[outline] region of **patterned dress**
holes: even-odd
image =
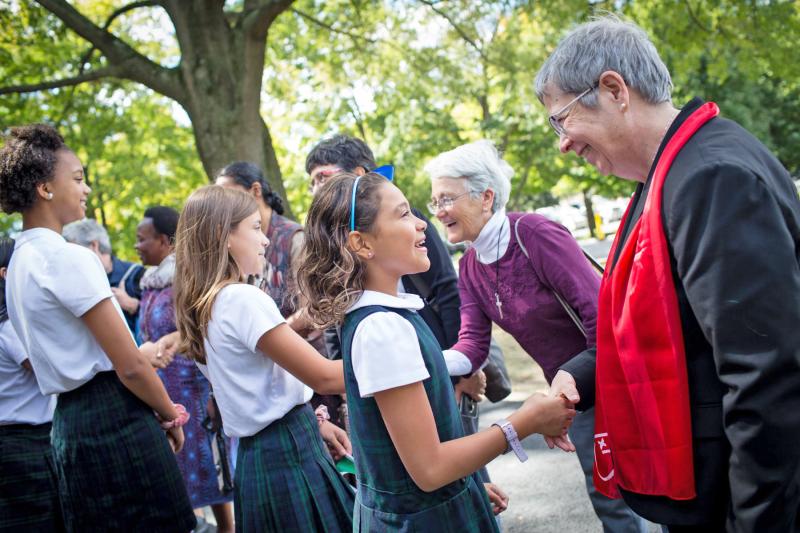
[[[430,376],[423,384],[433,411],[440,440],[445,441],[456,439],[464,435],[450,380],[440,346],[431,330],[416,312],[379,306],[367,306],[348,313],[342,329],[342,348],[353,452],[359,482],[354,513],[354,532],[394,532],[489,533],[499,531],[486,493],[476,473],[426,493],[416,485],[404,466],[390,437],[375,399],[361,397],[352,363],[351,352],[353,337],[359,322],[374,312],[396,312],[413,324],[417,334],[424,362]]]
[[[295,312],[297,304],[291,266],[294,237],[298,232],[302,232],[302,226],[278,214],[273,211],[266,235],[270,242],[267,250],[266,263],[263,275],[264,291],[275,301],[284,319]]]
[[[185,443],[183,449],[176,456],[193,508],[233,501],[233,493],[221,494],[218,484],[216,467],[211,446],[213,435],[201,425],[207,415],[207,404],[211,389],[209,383],[193,362],[177,354],[173,360],[166,368],[156,370],[173,402],[184,404],[190,415],[190,420],[184,427]],[[176,331],[172,279],[174,275],[174,256],[170,255],[157,267],[149,269],[142,280],[143,293],[140,304],[140,330],[143,341],[156,341],[165,335]],[[226,439],[226,448],[230,455],[230,439]]]

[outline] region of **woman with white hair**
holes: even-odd
[[[439,155],[424,167],[432,182],[432,196],[429,208],[445,227],[446,237],[451,243],[470,242],[471,246],[460,260],[458,285],[461,302],[461,326],[458,341],[447,354],[452,373],[464,374],[480,369],[488,354],[492,322],[507,331],[542,368],[549,384],[560,366],[579,353],[594,346],[599,279],[571,234],[561,225],[535,213],[506,213],[505,208],[510,192],[510,180],[514,172],[489,140],[480,140]],[[613,500],[595,492],[592,482],[593,438],[593,410],[577,415],[570,429],[570,436],[578,452],[592,503],[607,532],[637,532],[646,530],[646,523],[632,512],[621,500]]]

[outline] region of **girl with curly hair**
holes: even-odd
[[[436,338],[417,312],[424,304],[417,295],[397,293],[400,276],[426,271],[430,266],[425,247],[425,222],[414,216],[402,192],[381,175],[370,173],[360,176],[345,173],[324,184],[311,205],[306,224],[306,246],[299,276],[300,289],[308,300],[310,317],[319,328],[341,323],[341,340],[352,441],[359,485],[354,520],[354,531],[440,531],[481,532],[498,531],[493,514],[505,509],[507,498],[492,490],[491,502],[475,471],[512,446],[521,460],[527,459],[518,441],[534,432],[563,436],[575,412],[564,399],[533,395],[516,413],[488,429],[465,438],[444,358]]]
[[[91,250],[66,242],[61,235],[64,224],[84,218],[89,191],[81,162],[54,128],[42,124],[13,128],[0,153],[0,204],[6,213],[21,212],[23,223],[8,270],[8,315],[26,351],[42,394],[59,395],[53,417],[51,438],[64,520],[68,531],[102,531],[139,529],[154,532],[190,531],[197,524],[173,452],[181,449],[184,439],[181,427],[186,421],[185,410],[172,403],[149,361],[157,346],[151,343],[137,349],[99,259]]]

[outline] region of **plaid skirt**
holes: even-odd
[[[354,533],[500,533],[486,493],[477,475],[473,474],[460,482],[453,483],[454,495],[441,503],[431,506],[415,512],[399,513],[380,511],[373,506],[387,498],[402,499],[401,495],[377,494],[368,487],[361,485],[356,500],[356,508],[354,514]]]
[[[319,433],[317,420],[309,405],[305,404],[294,408],[282,418],[274,422],[253,436],[240,439],[234,485],[234,504],[236,531],[244,533],[261,532],[283,533],[288,532],[352,532],[352,521],[354,502],[354,492],[337,471]]]
[[[196,520],[173,453],[150,408],[123,386],[114,372],[102,372],[77,389],[59,395],[53,421],[52,443],[64,519],[68,531],[80,532],[109,531],[188,532],[196,526]]]
[[[16,424],[0,426],[0,531],[49,532],[63,531],[63,527],[50,439],[51,423],[39,425]]]

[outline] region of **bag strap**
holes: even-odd
[[[117,285],[118,288],[120,288],[124,289],[125,283],[128,277],[129,277],[133,270],[135,270],[138,265],[134,263],[130,265],[123,276],[120,280]]]
[[[556,299],[584,337],[588,337],[586,331],[578,315],[575,311],[566,301],[554,288],[550,287],[553,294]],[[530,260],[529,252],[521,240],[518,229],[520,221],[527,215],[522,215],[515,223],[515,236],[518,244],[526,257]],[[591,257],[590,262],[599,267],[599,264]],[[584,255],[588,256],[585,251]]]

